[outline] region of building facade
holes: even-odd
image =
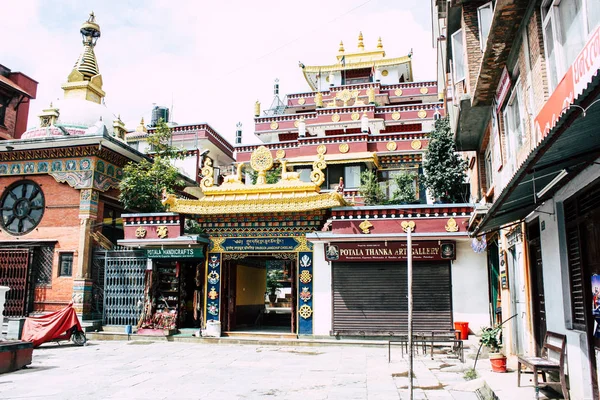
[[[9,286],[5,316],[26,316],[32,313],[54,311],[60,309],[72,301],[82,319],[100,318],[102,313],[104,276],[100,267],[92,262],[93,248],[100,243],[115,242],[123,236],[120,218],[122,208],[118,200],[118,186],[126,163],[139,161],[145,156],[126,145],[124,141],[125,129],[123,123],[103,103],[104,93],[94,51],[101,30],[92,13],[82,26],[83,51],[63,85],[64,97],[51,105],[40,114],[38,126],[29,128],[19,139],[5,140],[0,148],[0,179],[3,188],[0,198],[2,206],[0,222],[0,284]],[[34,97],[34,92],[21,93],[20,98]],[[18,101],[13,99],[10,104],[11,110],[17,106]]]
[[[26,129],[29,112],[30,101],[35,98],[37,90],[37,82],[21,72],[13,72],[8,68],[0,64],[0,137],[5,140],[18,139]]]
[[[505,350],[510,354],[539,354],[547,330],[567,336],[567,368],[572,399],[598,399],[598,358],[599,346],[597,297],[599,274],[594,255],[597,240],[593,226],[597,206],[592,200],[598,173],[596,166],[599,155],[598,139],[592,127],[600,111],[596,108],[598,59],[598,19],[592,1],[575,2],[543,1],[488,2],[482,1],[434,1],[434,36],[439,47],[439,78],[451,116],[459,150],[470,151],[473,201],[479,204],[468,228],[473,235],[486,238],[492,291],[490,302],[499,312],[498,321],[514,318],[504,325]]]
[[[255,107],[255,134],[263,143],[254,145],[237,143],[235,157],[238,164],[232,173],[224,176],[216,170],[227,168],[209,152],[202,163],[200,186],[205,196],[194,200],[165,196],[172,218],[182,221],[193,219],[209,241],[204,253],[203,281],[195,287],[202,293],[203,325],[218,325],[227,336],[240,331],[261,329],[313,336],[375,336],[406,333],[407,326],[407,302],[402,296],[406,288],[406,228],[414,232],[416,285],[419,319],[416,329],[426,332],[453,329],[453,321],[468,321],[474,331],[491,321],[486,302],[473,302],[462,294],[487,297],[481,286],[487,286],[485,255],[473,251],[466,227],[474,209],[470,204],[432,205],[418,180],[422,159],[434,121],[445,114],[435,82],[412,82],[411,57],[387,58],[380,39],[374,51],[366,51],[360,34],[357,52],[346,53],[341,43],[335,64],[318,66],[299,65],[312,91],[291,94],[281,99],[276,85],[272,106],[261,113],[258,101]],[[171,244],[170,236],[158,237],[153,233],[167,223],[135,216],[125,216],[125,239],[119,243],[153,249],[172,249],[175,256],[186,250],[176,243],[188,237],[179,233]],[[381,203],[393,200],[393,176],[407,173],[412,179],[413,198],[406,204],[365,206],[359,189],[363,172],[370,171],[386,193]],[[184,260],[173,260],[175,269]],[[166,296],[152,289],[155,297]],[[161,277],[155,287],[161,288]]]

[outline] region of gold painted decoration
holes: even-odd
[[[294,127],[297,128],[299,127],[300,120],[295,120],[294,123]]]
[[[374,226],[367,220],[365,220],[359,224],[359,228],[361,229],[363,234],[368,234],[370,233],[370,229]]]
[[[277,150],[276,154],[276,158],[279,159],[283,158],[287,155],[286,154],[285,150],[281,149],[279,150]]]
[[[383,70],[381,73],[381,75],[385,77],[386,76],[388,76],[388,70]]]
[[[401,116],[399,112],[396,112],[392,113],[392,119],[394,120],[398,120],[402,117]]]
[[[423,87],[420,89],[420,93],[422,94],[426,94],[428,93],[428,89],[427,87]]]
[[[339,114],[337,113],[336,113],[332,115],[331,120],[334,122],[339,122],[341,118]]]
[[[311,307],[310,306],[305,304],[300,307],[298,313],[299,311],[299,315],[304,319],[307,319],[311,317],[313,312]]]
[[[258,185],[262,185],[266,184],[266,171],[272,168],[273,164],[273,158],[269,149],[265,146],[261,146],[252,153],[251,160],[251,166],[254,170],[258,172],[258,175],[256,183]]]
[[[319,145],[317,148],[317,154],[322,155],[324,155],[327,151],[327,147],[324,145]]]
[[[422,145],[421,141],[417,139],[416,139],[411,142],[411,148],[415,150],[417,150],[421,149]]]
[[[214,183],[212,161],[210,158],[206,158],[204,162],[204,165],[201,170],[202,175],[202,179],[200,183],[201,187],[204,188],[212,187]]]
[[[353,95],[353,93],[348,89],[344,89],[343,91],[339,92],[336,94],[336,98],[342,101],[343,101],[343,105],[344,107],[348,106],[348,101],[352,99]]]
[[[323,107],[323,96],[321,92],[318,92],[314,98],[315,103],[316,107]]]
[[[389,141],[386,145],[387,150],[391,151],[395,151],[397,148],[397,143],[394,141]]]
[[[419,110],[418,115],[418,117],[422,119],[427,117],[427,111],[425,110]]]
[[[447,222],[445,229],[448,232],[457,232],[459,229],[458,225],[455,219],[451,217]]]
[[[358,113],[354,113],[351,115],[351,119],[354,121],[356,121],[360,118],[360,114]]]
[[[304,283],[305,284],[310,283],[312,280],[312,274],[308,271],[310,270],[303,270],[301,273],[299,278],[300,282]]]
[[[212,286],[211,289],[208,294],[209,299],[214,300],[216,300],[217,299],[219,295],[214,286]]]
[[[342,153],[347,153],[349,150],[349,145],[347,143],[343,143],[339,145],[339,151]]]
[[[157,234],[158,237],[162,239],[167,238],[168,236],[168,227],[166,226],[158,226],[156,230]]]
[[[300,105],[304,105],[306,102],[305,98],[303,97],[302,97],[298,99],[298,104]]]
[[[403,92],[402,89],[396,89],[394,93],[395,93],[396,96],[401,96]]]
[[[147,230],[146,229],[142,227],[138,227],[135,232],[136,238],[140,239],[145,238],[146,234],[147,234]]]
[[[413,232],[416,226],[416,223],[413,221],[403,221],[401,224],[403,231],[406,232],[410,231]]]
[[[274,130],[278,129],[279,125],[276,121],[272,121],[274,122],[271,122],[270,127],[273,131]]]

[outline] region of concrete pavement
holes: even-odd
[[[401,359],[399,349],[389,365],[387,359],[387,347],[310,347],[239,345],[135,341],[90,342],[86,347],[45,345],[35,350],[33,364],[27,369],[0,376],[0,399],[259,399],[300,399],[304,400],[367,399],[387,400],[407,399],[408,376],[406,359]],[[460,364],[459,360],[440,355],[433,361],[421,355],[415,361],[415,399],[464,399],[477,397],[458,397],[449,390],[453,384],[464,381],[460,372],[441,372],[440,368]]]

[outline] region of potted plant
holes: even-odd
[[[283,274],[281,270],[272,270],[267,272],[266,285],[267,293],[269,297],[269,300],[272,305],[276,302],[278,289],[283,286],[280,281],[282,278]]]
[[[489,353],[489,357],[492,367],[492,372],[506,372],[506,356],[500,352],[502,345],[498,336],[501,334],[501,325],[493,328],[489,327],[482,328],[480,343],[488,349]]]

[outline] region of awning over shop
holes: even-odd
[[[595,76],[587,88],[571,105],[564,108],[565,112],[557,119],[557,123],[531,153],[519,168],[475,230],[475,234],[496,229],[512,222],[521,220],[554,195],[557,191],[600,156],[600,105],[594,102],[599,99],[600,87],[600,76]]]

